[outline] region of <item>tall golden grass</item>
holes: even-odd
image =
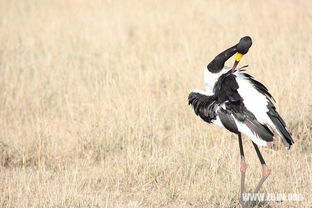
[[[277,101],[276,106],[286,121],[296,143],[289,152],[285,150],[277,138],[275,148],[260,148],[272,173],[262,189],[262,193],[299,193],[305,197],[302,201],[269,202],[270,207],[312,207],[312,158],[311,153],[312,141],[312,82],[311,1],[192,1],[118,1],[56,0],[52,1],[13,0],[0,2],[0,179],[0,207],[209,207],[237,207],[240,181],[238,144],[236,136],[222,129],[205,123],[196,116],[187,102],[188,93],[194,88],[203,88],[202,73],[207,64],[220,52],[236,43],[241,36],[250,35],[253,39],[253,46],[242,62],[249,65],[248,72],[267,86]],[[261,175],[260,163],[248,138],[244,137],[245,154],[249,167],[247,171],[247,191],[254,188]],[[232,65],[233,59],[227,64]]]

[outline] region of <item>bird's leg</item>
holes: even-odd
[[[258,184],[255,189],[254,193],[260,192],[259,191],[260,189],[263,184],[270,174],[270,170],[266,164],[263,158],[257,145],[253,142],[252,142],[255,149],[258,157],[262,166],[262,176]]]
[[[241,171],[241,186],[240,193],[241,191],[240,196],[240,202],[242,205],[243,207],[243,196],[244,190],[245,178],[245,174],[247,167],[246,161],[245,160],[243,147],[242,142],[241,133],[238,133],[239,146],[240,150],[241,162],[240,173]]]

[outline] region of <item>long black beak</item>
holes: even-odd
[[[239,62],[237,61],[235,61],[231,70],[231,73],[234,73],[236,70],[236,68]]]

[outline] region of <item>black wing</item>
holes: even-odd
[[[254,115],[254,114],[247,109],[244,104],[243,99],[238,92],[239,86],[236,80],[236,76],[231,73],[226,73],[220,77],[215,87],[215,92],[216,96],[220,98],[220,102],[225,103],[225,110],[227,113],[227,120],[221,120],[224,126],[229,130],[235,133],[237,128],[233,118],[231,120],[229,115],[231,115],[240,122],[245,124],[250,130],[256,134],[261,138],[266,141],[273,141],[273,133],[265,126],[260,123],[259,122]],[[222,118],[225,111],[218,111],[218,115]],[[230,127],[228,124],[231,123]]]
[[[246,73],[243,73],[243,74],[252,84],[258,92],[264,95],[268,99],[268,103],[267,107],[269,111],[267,113],[269,117],[270,118],[277,129],[281,134],[282,141],[285,146],[289,149],[290,147],[294,142],[291,136],[286,127],[286,125],[284,121],[276,110],[276,109],[273,103],[275,101],[271,94],[269,92],[267,88],[261,83],[256,80],[250,75]]]
[[[236,76],[229,72],[220,76],[214,87],[214,91],[215,95],[218,99],[219,104],[220,103],[223,103],[227,101],[232,103],[236,103],[239,105],[242,103],[243,99],[239,94],[237,90],[238,90],[239,86],[237,82],[236,81]]]
[[[209,96],[205,95],[195,92],[191,92],[188,97],[188,102],[193,106],[195,114],[199,116],[205,121],[209,123],[211,123],[211,119],[212,120],[216,119],[216,114],[215,109],[217,102],[216,104],[216,100],[214,96]]]
[[[230,73],[226,73],[221,76],[218,80],[214,87],[214,96],[209,96],[194,92],[190,93],[189,98],[189,102],[194,108],[195,113],[201,117],[204,120],[210,123],[218,116],[224,127],[230,131],[234,133],[239,133],[239,131],[236,124],[235,119],[239,122],[244,123],[250,130],[256,134],[261,138],[266,141],[273,141],[273,134],[269,129],[258,122],[253,113],[248,110],[243,103],[243,99],[238,92],[239,85],[236,80],[236,76]]]
[[[274,124],[275,126],[282,135],[281,136],[282,141],[285,146],[285,147],[289,149],[290,147],[294,142],[291,136],[286,127],[286,125],[284,121],[276,110],[275,107],[272,102],[269,102],[267,106],[269,110],[267,113],[270,118]]]

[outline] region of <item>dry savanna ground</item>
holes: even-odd
[[[240,181],[239,164],[239,150],[236,136],[218,127],[204,123],[187,104],[188,93],[194,88],[203,88],[202,73],[209,61],[222,50],[231,46],[245,35],[250,35],[255,43],[240,64],[249,64],[248,72],[267,86],[276,99],[276,105],[292,133],[296,143],[290,151],[285,150],[278,138],[274,146],[260,149],[273,173],[262,188],[261,193],[295,193],[303,195],[302,201],[267,202],[269,207],[312,207],[312,121],[311,117],[312,109],[312,38],[312,2],[304,0],[292,1],[177,1],[147,1],[131,0],[127,1],[47,0],[1,0],[0,6],[0,207],[11,208],[116,207],[174,207],[178,208],[225,207],[237,207]],[[249,165],[247,172],[247,190],[252,190],[261,175],[260,164],[249,139],[244,137],[245,154]],[[232,58],[227,65],[234,63]]]

